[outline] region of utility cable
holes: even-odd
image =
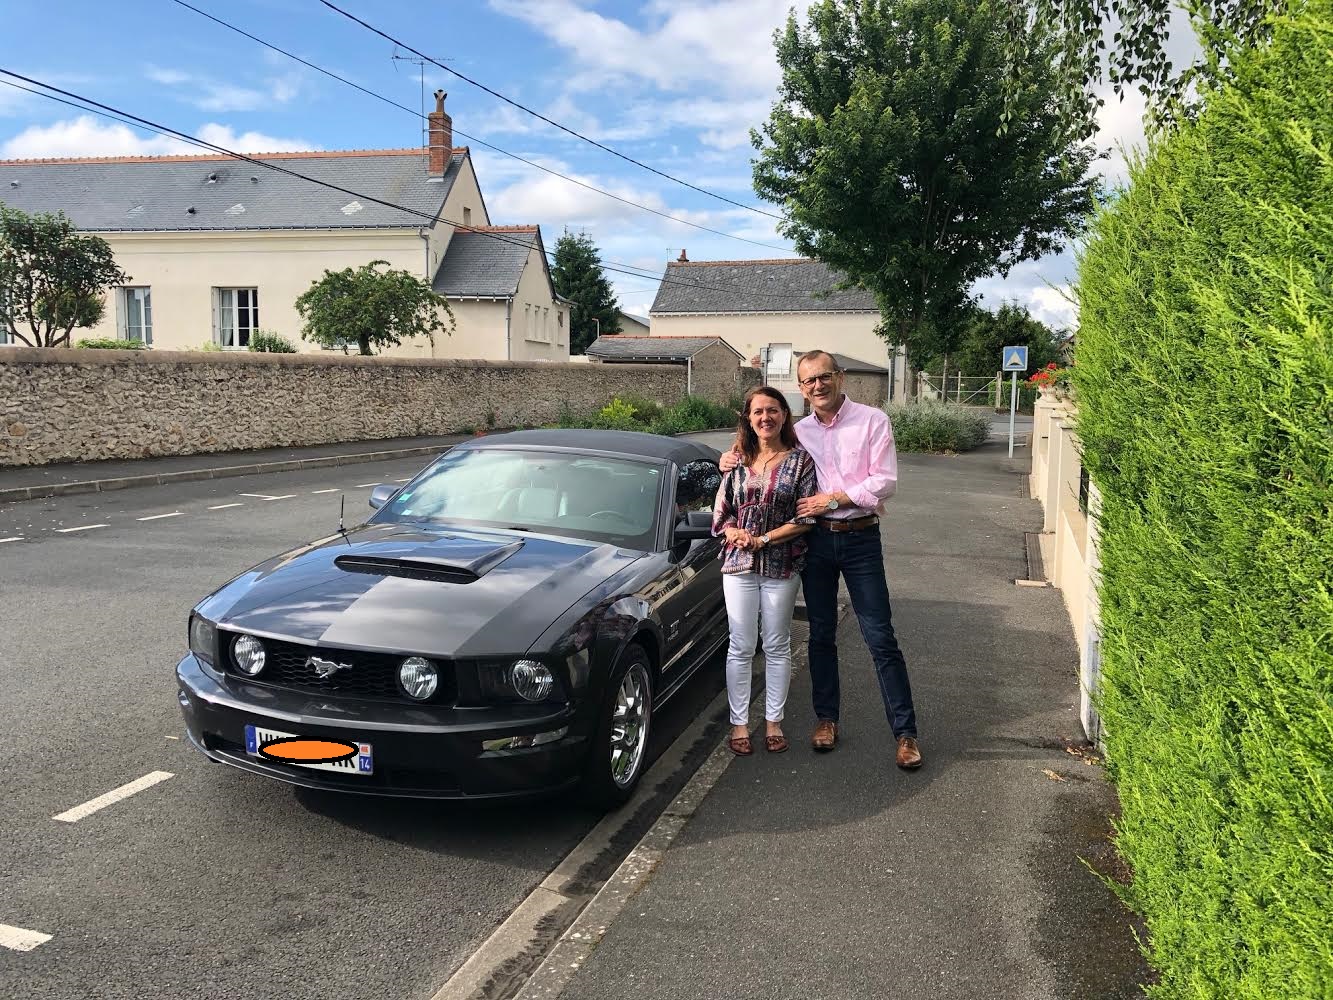
[[[471,135],[454,127],[453,133],[494,151],[590,191],[624,204],[700,231],[776,251],[796,255],[791,249],[746,238],[688,221],[584,182]],[[182,0],[171,0],[176,4],[237,33],[254,42],[367,95],[428,122],[429,116],[359,84],[259,37],[225,20]]]
[[[657,169],[561,124],[442,63],[430,57],[327,0],[319,0],[323,5],[372,32],[504,102],[562,131],[645,170],[697,192],[756,214],[780,221],[787,221],[781,217],[720,195]]]

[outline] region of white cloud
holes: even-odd
[[[105,123],[91,116],[83,115],[74,119],[57,122],[48,126],[31,126],[0,145],[0,154],[7,158],[79,157],[89,156],[141,156],[201,154],[207,151],[178,139],[153,135],[146,136],[121,124]],[[269,152],[319,149],[317,145],[302,139],[279,138],[252,131],[238,134],[229,126],[209,122],[199,128],[197,136],[201,139],[237,152]]]
[[[288,103],[301,93],[303,78],[299,71],[291,71],[264,79],[262,87],[244,87],[178,69],[150,66],[144,71],[148,79],[165,87],[182,90],[175,97],[202,110],[217,113],[254,111]]]

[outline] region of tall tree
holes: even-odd
[[[917,359],[924,371],[941,372],[946,362],[950,372],[976,377],[993,375],[1000,368],[1002,348],[1009,346],[1028,346],[1029,373],[1053,361],[1059,361],[1062,334],[1033,317],[1024,306],[1011,302],[1004,302],[994,311],[977,306],[971,309],[959,329],[959,335],[947,359],[935,352],[919,353]]]
[[[331,349],[356,344],[361,355],[370,355],[388,346],[397,346],[404,340],[423,335],[433,344],[435,333],[451,334],[456,322],[446,299],[432,290],[431,285],[408,271],[390,269],[387,261],[375,260],[359,268],[347,268],[337,272],[328,271],[296,300],[295,306],[304,321],[301,337]]]
[[[30,347],[68,347],[72,330],[96,325],[105,313],[104,294],[109,287],[127,282],[130,277],[116,265],[110,246],[99,237],[79,233],[64,213],[28,215],[0,204],[0,329],[16,340]]]
[[[566,232],[556,241],[553,254],[552,277],[556,292],[571,300],[570,354],[581,355],[598,335],[620,333],[619,305],[601,266],[598,250],[589,235]]]
[[[1004,0],[1008,22],[1007,51],[1011,71],[1005,84],[1006,105],[1012,110],[1018,94],[1027,86],[1031,40],[1035,37],[1053,38],[1058,49],[1055,64],[1059,85],[1056,91],[1065,123],[1090,135],[1096,110],[1104,104],[1096,88],[1105,77],[1122,99],[1125,88],[1135,86],[1147,99],[1150,126],[1165,127],[1197,113],[1197,85],[1228,80],[1232,55],[1261,43],[1270,36],[1269,16],[1285,9],[1291,0]],[[1184,10],[1200,44],[1201,56],[1186,67],[1174,67],[1168,55],[1167,44],[1173,11]],[[1104,37],[1109,29],[1114,31],[1109,48]]]
[[[751,137],[760,154],[753,167],[756,192],[785,209],[784,232],[801,252],[823,260],[875,294],[883,314],[882,335],[910,350],[939,350],[942,335],[955,336],[968,307],[973,282],[1053,251],[1079,232],[1092,205],[1095,181],[1085,175],[1097,152],[1063,126],[1058,108],[1052,44],[1036,44],[1027,84],[1017,96],[1010,128],[1004,131],[1005,22],[996,0],[826,0],[811,7],[804,28],[793,14],[775,39],[784,81],[767,123]]]

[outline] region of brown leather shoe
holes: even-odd
[[[838,724],[830,720],[820,720],[815,728],[812,739],[813,749],[819,752],[828,752],[833,750],[836,746],[838,738]]]
[[[905,769],[914,769],[920,767],[922,763],[922,758],[917,739],[909,736],[898,737],[897,744],[896,762],[898,767]]]

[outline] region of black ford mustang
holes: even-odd
[[[273,558],[242,574],[196,605],[188,621],[189,652],[177,666],[180,703],[193,744],[211,759],[299,785],[375,794],[438,798],[485,798],[552,790],[579,784],[599,804],[614,805],[629,797],[640,776],[654,711],[727,639],[717,539],[710,537],[711,506],[720,478],[715,450],[684,440],[626,431],[516,431],[456,445],[403,487],[377,486],[369,502],[377,510],[367,522]]]

